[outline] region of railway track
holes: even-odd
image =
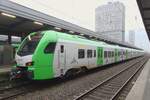
[[[51,84],[47,83],[49,84],[47,85],[44,84],[43,86],[41,85],[40,84],[40,89],[38,89],[39,86],[35,86],[35,84],[30,83],[32,84],[25,83],[27,84],[23,84],[19,86],[20,85],[8,88],[4,88],[3,91],[1,88],[0,93],[0,100],[11,99],[16,97],[22,95],[33,92],[34,91],[38,91],[44,88],[46,88]],[[124,66],[126,66],[126,67],[130,65],[130,64],[133,64],[133,62],[131,63],[132,62],[125,64],[124,62]],[[134,61],[138,61],[136,62],[143,60],[141,58],[137,58],[137,60],[135,59]],[[78,98],[74,99],[76,100],[77,99],[78,100]],[[71,98],[70,100],[72,100]],[[55,83],[56,85],[56,82]]]
[[[10,80],[3,79],[1,80],[0,81],[0,89],[2,84],[3,86],[3,84],[8,82]]]
[[[0,89],[0,100],[3,100],[8,99],[12,97],[13,97],[26,93],[28,90],[25,88],[31,83],[28,81],[24,81],[24,82],[14,85],[10,84],[9,86],[6,86]]]
[[[132,64],[126,68],[114,75],[108,78],[102,82],[94,86],[94,87],[90,89],[78,96],[76,96],[74,100],[115,100],[118,96],[122,90],[131,79],[135,76],[137,72],[141,69],[148,59],[147,58],[143,58],[143,60],[140,60]]]

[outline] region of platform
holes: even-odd
[[[12,65],[6,65],[4,66],[0,66],[0,78],[5,76],[8,75],[11,69]]]
[[[150,58],[147,63],[146,62],[145,66],[140,75],[136,81],[130,92],[127,97],[126,100],[150,100]]]

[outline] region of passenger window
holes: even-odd
[[[55,42],[50,42],[52,43],[49,43],[46,47],[44,51],[44,53],[54,53],[56,44]]]
[[[87,58],[92,58],[92,50],[87,50]]]
[[[120,50],[118,53],[118,56],[120,56]]]
[[[65,52],[64,51],[64,45],[61,45],[60,50],[61,48],[61,53]]]
[[[110,57],[110,51],[106,52],[108,53],[107,57]]]
[[[117,56],[117,52],[115,52],[115,56]]]
[[[102,55],[100,56],[102,59],[103,55],[103,52],[99,53]]]
[[[114,57],[114,52],[112,50],[112,57]]]
[[[99,59],[102,55],[102,54],[101,50],[98,50],[98,57]]]
[[[104,58],[107,58],[107,51],[104,51]]]
[[[96,57],[96,50],[94,50],[94,57]]]
[[[78,58],[80,59],[85,58],[85,50],[83,49],[78,49]]]
[[[101,57],[101,53],[99,49],[98,52],[98,58]]]
[[[112,57],[112,52],[110,50],[110,57]]]
[[[111,51],[109,51],[109,57],[111,57]]]

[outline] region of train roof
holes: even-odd
[[[57,38],[55,39],[60,39],[64,41],[66,40],[71,42],[72,41],[78,43],[86,44],[90,45],[97,46],[101,45],[103,47],[116,48],[123,49],[134,50],[136,49],[126,48],[128,47],[123,47],[116,45],[109,44],[102,41],[94,40],[95,39],[91,40],[90,40],[84,37],[77,35],[72,35],[65,33],[60,32],[51,30],[47,30],[49,31],[43,31],[39,33],[44,34],[46,34],[51,37],[51,36],[55,36]],[[32,32],[34,33],[31,33],[31,35],[36,34],[36,32]]]

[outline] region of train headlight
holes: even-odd
[[[33,62],[28,62],[27,61],[26,66],[31,66],[35,63]]]

